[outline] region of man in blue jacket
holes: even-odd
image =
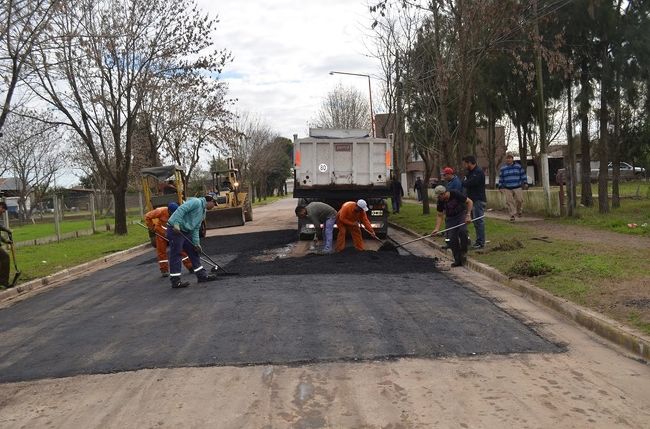
[[[463,157],[463,163],[467,172],[464,180],[462,184],[466,191],[466,196],[473,201],[472,217],[474,225],[476,232],[476,238],[475,243],[472,247],[475,249],[482,249],[486,243],[484,218],[479,218],[484,215],[487,202],[485,188],[485,176],[483,171],[477,164],[475,156],[470,155]]]
[[[524,169],[518,164],[514,163],[514,157],[510,152],[506,156],[506,164],[501,167],[499,178],[499,189],[505,195],[506,203],[510,216],[510,221],[515,222],[515,215],[522,217],[523,197],[523,193],[522,188],[527,190],[527,177]]]
[[[189,282],[181,281],[181,263],[183,249],[192,263],[194,273],[199,283],[216,280],[217,276],[213,274],[208,274],[201,263],[200,256],[201,250],[199,234],[201,224],[205,216],[205,211],[213,208],[215,204],[212,196],[208,195],[200,198],[191,198],[177,208],[168,220],[167,237],[169,241],[169,262],[170,276],[172,288],[183,288],[189,286]]]

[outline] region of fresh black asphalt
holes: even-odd
[[[434,357],[562,351],[486,299],[435,270],[432,259],[400,256],[391,252],[346,252],[342,255],[319,256],[258,262],[251,255],[265,249],[285,246],[295,239],[295,230],[207,239],[204,248],[219,262],[228,255],[239,255],[225,268],[239,271],[241,276],[223,278],[214,283],[196,284],[193,278],[189,289],[170,289],[168,280],[160,278],[150,255],[141,256],[46,292],[0,311],[0,382],[6,382],[134,370],[145,368],[225,365],[279,364],[386,359],[402,357]]]

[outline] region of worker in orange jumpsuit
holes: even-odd
[[[336,217],[336,222],[338,229],[338,234],[336,244],[336,251],[339,252],[345,248],[346,240],[346,236],[348,232],[351,234],[355,249],[363,252],[364,246],[359,222],[363,225],[373,238],[377,238],[368,218],[366,214],[368,210],[368,206],[365,200],[361,199],[356,202],[350,201],[343,204]]]
[[[157,256],[160,270],[163,277],[169,276],[169,263],[167,254],[168,242],[166,238],[166,226],[170,217],[178,207],[178,204],[172,202],[166,207],[161,207],[153,210],[145,214],[144,220],[149,230],[156,233],[156,244]],[[188,270],[192,271],[192,264],[188,256],[183,251],[182,258],[182,262]]]

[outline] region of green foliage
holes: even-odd
[[[539,276],[550,273],[555,269],[553,267],[542,260],[538,258],[533,258],[531,259],[521,259],[516,261],[508,271],[509,273],[523,276],[528,277],[534,277]]]

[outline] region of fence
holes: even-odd
[[[12,229],[16,247],[20,247],[44,244],[87,235],[91,235],[99,231],[110,231],[114,222],[113,210],[114,206],[112,194],[88,191],[75,190],[64,194],[58,194],[33,203],[32,207],[31,216],[14,214],[12,219],[6,211],[4,215],[3,224]],[[143,214],[142,198],[139,193],[126,194],[127,215],[131,224],[141,219]]]
[[[524,200],[524,211],[544,214],[546,212],[543,189],[539,188],[535,188],[523,192]],[[494,190],[486,189],[487,208],[497,210],[506,210],[505,195],[498,190]],[[561,216],[560,206],[559,189],[554,187],[551,191],[551,216]],[[428,189],[429,201],[436,201],[432,189]]]

